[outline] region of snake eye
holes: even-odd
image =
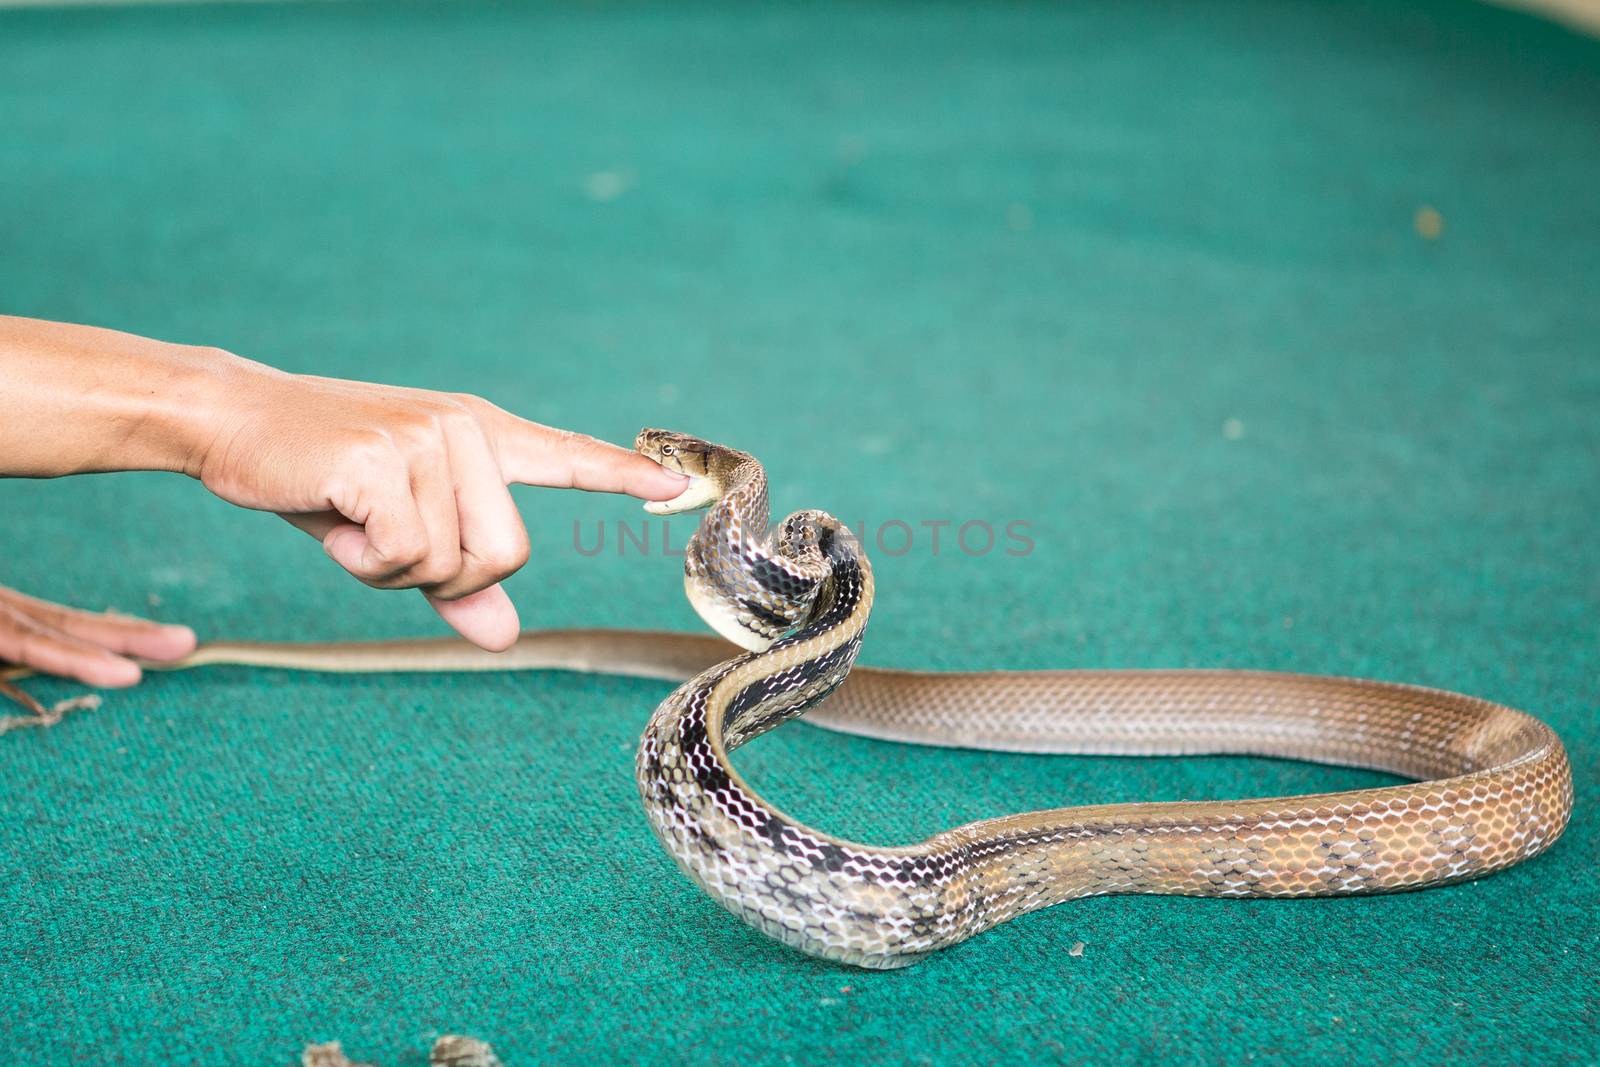
[[[669,444],[663,444],[661,450],[663,455],[669,456],[675,454],[675,447]]]

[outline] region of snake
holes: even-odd
[[[644,506],[658,516],[706,509],[684,552],[684,593],[714,635],[606,629],[528,631],[505,653],[488,653],[453,638],[323,643],[213,642],[158,670],[229,664],[334,672],[566,670],[646,677],[682,683],[651,714],[636,754],[636,780],[649,826],[679,868],[721,906],[761,932],[810,956],[873,970],[905,967],[1021,915],[1077,898],[1137,893],[1233,898],[1299,898],[1416,890],[1480,877],[1536,856],[1561,837],[1573,806],[1572,775],[1564,746],[1548,725],[1524,712],[1473,696],[1401,683],[1256,670],[1051,670],[936,672],[855,666],[874,599],[874,574],[857,535],[827,512],[803,509],[771,523],[765,468],[751,454],[674,431],[645,429],[635,450],[689,479],[679,496]],[[862,844],[810,827],[760,796],[729,759],[739,745],[802,715],[818,726],[878,740],[1007,752],[1123,756],[1250,755],[1365,768],[1408,779],[1398,785],[1317,794],[1220,801],[1137,802],[1068,807],[983,819],[901,847]],[[27,671],[0,668],[7,689]]]

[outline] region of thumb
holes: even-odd
[[[520,626],[518,613],[502,586],[498,583],[457,600],[445,600],[427,597],[429,603],[445,622],[467,640],[491,652],[502,652],[516,642]]]

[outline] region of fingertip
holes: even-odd
[[[681,494],[691,481],[686,475],[668,470],[644,456],[638,456],[638,472],[627,487],[627,492],[636,498],[652,501],[668,500]]]
[[[429,602],[445,622],[467,640],[490,652],[503,652],[516,642],[520,629],[520,620],[513,604],[501,585],[497,584],[456,600],[442,600],[429,597]]]
[[[172,647],[180,649],[179,655],[186,655],[197,647],[198,639],[194,630],[186,625],[178,624],[164,624],[161,628],[164,637],[172,642]]]
[[[195,632],[185,625],[165,624],[156,628],[143,643],[144,647],[139,651],[148,659],[165,661],[176,660],[189,655],[196,649],[198,642]]]
[[[136,663],[119,657],[107,657],[82,664],[74,673],[79,680],[86,684],[99,688],[126,688],[138,684],[142,677],[142,671]]]
[[[514,625],[508,632],[492,633],[485,633],[476,638],[467,638],[485,650],[492,653],[499,653],[507,651],[516,643],[518,630]]]

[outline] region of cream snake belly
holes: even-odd
[[[652,714],[637,753],[637,779],[649,823],[677,864],[719,903],[758,929],[810,955],[865,967],[901,967],[1024,913],[1075,898],[1116,892],[1232,897],[1291,897],[1389,892],[1444,884],[1484,875],[1535,856],[1561,836],[1574,799],[1567,756],[1557,736],[1535,717],[1485,700],[1421,687],[1342,678],[1227,670],[1087,670],[945,673],[853,668],[874,598],[871,566],[849,529],[822,511],[799,511],[769,529],[766,475],[753,456],[680,434],[647,429],[636,440],[638,450],[692,479],[680,498],[648,508],[662,514],[709,507],[685,554],[685,592],[703,620],[739,648],[710,636],[615,630],[534,631],[497,656],[448,639],[330,644],[210,643],[171,668],[223,663],[343,672],[568,669],[683,681]],[[865,736],[913,743],[1023,752],[1132,755],[1250,754],[1377,769],[1415,780],[1409,784],[1336,793],[1218,802],[1137,803],[1064,808],[983,820],[904,847],[865,846],[812,829],[768,804],[732,767],[728,754],[744,742],[805,712],[817,725]],[[27,673],[0,668],[0,682]]]

